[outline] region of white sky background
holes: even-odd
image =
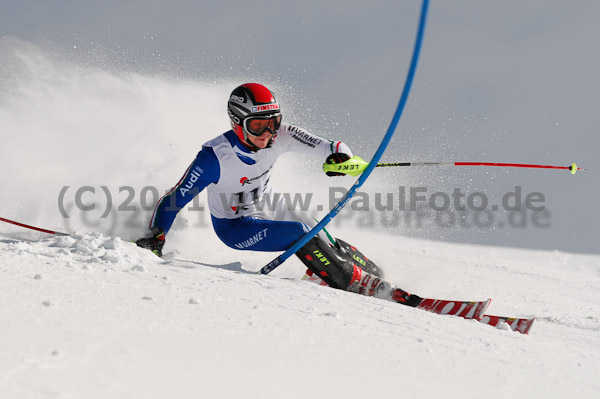
[[[466,169],[460,168],[419,171],[375,171],[382,174],[371,183],[385,182],[393,187],[420,181],[432,190],[460,187],[498,197],[518,185],[526,192],[543,192],[551,215],[551,228],[502,229],[488,232],[454,230],[441,234],[438,238],[470,242],[599,253],[598,174],[598,101],[600,58],[598,50],[600,3],[596,1],[515,1],[489,2],[432,0],[422,55],[409,102],[384,161],[485,161],[569,165],[572,161],[592,170],[572,176],[564,171]],[[0,34],[62,49],[76,58],[114,68],[203,80],[261,81],[291,88],[300,97],[279,99],[294,104],[295,114],[285,117],[319,134],[342,139],[367,160],[373,154],[390,121],[403,86],[415,36],[420,1],[252,1],[23,1],[1,1]]]

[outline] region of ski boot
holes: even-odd
[[[367,259],[353,247],[338,239],[339,248],[325,242],[318,237],[314,237],[304,246],[296,254],[309,270],[331,287],[357,293],[368,296],[391,299],[392,286],[380,278],[384,274],[375,264]],[[357,263],[362,265],[373,273],[365,271]]]
[[[387,300],[413,307],[417,306],[422,302],[422,298],[395,287],[383,279],[383,271],[353,246],[341,240],[336,240],[335,247],[315,237],[296,253],[299,258],[309,269],[307,273],[316,275],[330,287]]]

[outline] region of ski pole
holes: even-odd
[[[536,168],[553,169],[563,169],[570,170],[571,174],[575,174],[578,170],[585,170],[587,169],[577,167],[576,163],[573,163],[569,166],[540,165],[536,164],[499,163],[484,162],[396,162],[392,163],[379,163],[374,167],[392,167],[415,166],[481,166],[504,167]],[[334,172],[347,174],[353,176],[359,176],[366,168],[369,164],[358,156],[355,156],[344,162],[336,164],[323,164],[323,170],[326,172]]]
[[[51,234],[59,236],[68,236],[69,234],[54,231],[40,228],[25,224],[21,223],[11,220],[0,217],[0,221],[8,223],[22,227],[41,232],[49,234]]]

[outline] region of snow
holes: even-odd
[[[161,259],[129,242],[142,234],[153,207],[143,207],[142,188],[152,186],[162,193],[178,180],[201,145],[228,127],[224,105],[233,84],[218,84],[116,72],[65,61],[27,43],[6,39],[0,44],[7,69],[0,79],[0,127],[3,131],[1,190],[2,217],[74,234],[55,238],[0,222],[0,398],[287,398],[442,397],[446,398],[563,397],[598,397],[600,380],[600,256],[456,244],[407,238],[356,229],[337,220],[330,226],[332,234],[351,243],[384,268],[390,281],[411,292],[428,297],[461,300],[493,299],[488,312],[495,315],[537,317],[529,336],[449,316],[441,316],[385,301],[339,291],[300,280],[305,270],[294,257],[267,277],[255,273],[276,254],[233,251],[220,242],[200,212],[182,211],[167,239],[168,258]],[[290,157],[281,160],[272,180],[276,188],[293,193],[304,187],[313,187],[315,204],[328,204],[325,191],[332,183],[312,161]],[[82,203],[98,205],[94,211],[83,211],[74,205],[74,193],[80,187],[95,187],[96,193],[87,192]],[[69,217],[60,214],[60,191],[68,185],[64,207]],[[113,208],[105,216],[107,201],[103,186],[113,194]],[[119,190],[126,185],[135,192],[135,198],[126,204],[129,192]],[[349,187],[355,179],[348,178],[334,182]],[[134,213],[118,207],[125,205],[135,207]]]
[[[431,397],[595,397],[600,388],[599,372],[600,302],[599,298],[600,257],[441,243],[370,234],[361,247],[368,254],[384,247],[376,262],[387,266],[389,279],[416,293],[452,299],[493,299],[489,314],[538,317],[529,336],[450,316],[442,316],[380,300],[319,286],[294,278],[303,271],[295,261],[283,266],[288,277],[252,274],[258,267],[232,262],[204,266],[200,261],[166,261],[129,243],[94,232],[65,237],[52,237],[33,242],[4,239],[0,241],[0,368],[0,398],[72,398],[253,397],[270,398],[414,396]]]

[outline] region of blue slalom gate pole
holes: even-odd
[[[407,101],[417,67],[419,56],[424,34],[429,0],[423,0],[422,5],[418,29],[409,70],[407,76],[400,100],[391,122],[385,135],[376,152],[365,170],[346,194],[320,222],[287,250],[262,268],[259,273],[262,274],[268,274],[280,265],[301,248],[330,222],[344,207],[369,176],[386,149],[394,133]]]

